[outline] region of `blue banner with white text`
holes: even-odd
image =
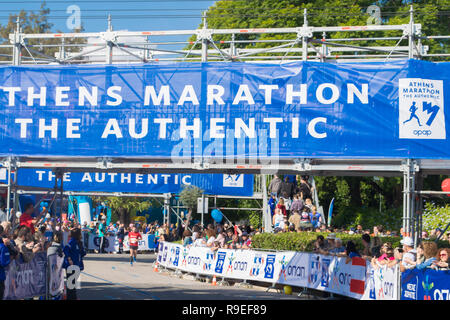
[[[254,175],[248,174],[177,174],[173,173],[169,174],[149,174],[127,173],[103,172],[68,172],[63,175],[63,187],[65,191],[92,192],[115,192],[138,193],[160,194],[165,193],[172,193],[176,194],[180,193],[185,186],[196,186],[203,190],[205,194],[212,195],[237,196],[253,196]],[[52,170],[44,169],[31,169],[23,168],[18,170],[17,179],[17,185],[24,187],[39,187],[52,189],[55,185],[55,175]]]
[[[325,158],[407,158],[450,159],[449,124],[449,99],[450,63],[437,63],[414,60],[401,60],[388,62],[340,63],[298,62],[279,65],[217,62],[195,63],[116,65],[26,66],[0,66],[0,143],[3,147],[0,152],[1,156],[110,157],[160,159],[187,159],[197,158],[221,160],[238,159],[258,159],[261,163],[273,159],[293,159],[302,157]]]
[[[401,300],[450,300],[450,270],[443,271],[441,270],[423,269],[425,270],[411,269],[413,270],[408,270],[402,273],[401,280]]]

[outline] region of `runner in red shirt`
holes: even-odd
[[[133,261],[136,262],[136,258],[138,247],[138,241],[142,239],[142,237],[140,233],[138,232],[136,227],[133,227],[131,232],[128,233],[128,239],[130,251],[130,264],[133,265]]]

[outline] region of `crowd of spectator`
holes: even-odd
[[[312,196],[314,189],[308,181],[308,177],[304,176],[298,177],[291,175],[286,175],[283,180],[276,174],[271,181],[268,188],[269,194],[269,199],[268,204],[270,208],[272,217],[272,223],[275,233],[284,232],[319,231],[326,227],[322,216],[318,211],[312,200]]]
[[[252,246],[252,236],[260,232],[251,227],[253,226],[237,225],[231,226],[227,224],[217,224],[215,225],[209,224],[203,229],[200,224],[195,224],[190,231],[187,227],[184,231],[182,238],[183,246],[208,247],[213,251],[220,248],[231,249],[250,249]]]
[[[354,257],[360,257],[369,261],[374,268],[379,268],[384,266],[393,267],[398,264],[402,273],[406,270],[416,268],[420,270],[428,268],[439,270],[449,270],[449,261],[448,259],[450,251],[449,247],[438,248],[437,242],[429,239],[421,239],[419,243],[414,250],[414,240],[410,237],[406,236],[400,241],[401,247],[393,247],[392,242],[382,242],[381,237],[386,236],[382,232],[382,226],[375,226],[372,233],[368,230],[358,229],[361,236],[362,249],[358,250],[354,241],[350,240],[343,244],[342,240],[336,237],[336,233],[330,231],[325,238],[323,235],[318,235],[314,244],[314,252],[327,255],[331,255],[348,258],[347,263]]]
[[[52,218],[45,208],[37,216],[33,216],[36,208],[30,203],[25,208],[25,212],[14,215],[14,211],[12,210],[12,215],[10,220],[3,220],[0,224],[0,253],[1,257],[0,274],[0,299],[3,299],[4,286],[4,282],[6,278],[5,269],[14,259],[18,263],[26,263],[31,261],[37,253],[42,253],[48,255],[56,254],[63,258],[63,268],[66,269],[71,265],[77,265],[83,271],[83,258],[86,254],[81,235],[81,229],[77,222],[66,221],[58,218]],[[76,299],[76,289],[67,289],[67,299]],[[70,240],[63,246],[63,233],[68,232]]]

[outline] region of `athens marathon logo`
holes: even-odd
[[[399,79],[399,138],[404,139],[446,139],[444,108],[443,99],[443,80],[434,80],[414,78]]]

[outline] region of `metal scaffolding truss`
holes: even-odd
[[[331,26],[327,27],[308,26],[308,15],[305,8],[303,25],[295,28],[208,29],[206,14],[203,18],[203,28],[192,30],[144,31],[114,31],[110,15],[108,19],[108,29],[103,32],[30,34],[22,33],[18,19],[15,32],[9,36],[10,44],[0,46],[11,50],[11,55],[2,55],[7,58],[0,63],[17,65],[30,64],[113,63],[142,63],[163,61],[253,61],[275,63],[299,60],[338,61],[383,61],[392,59],[440,57],[450,56],[449,52],[428,54],[429,46],[423,43],[429,40],[448,40],[450,36],[442,36],[423,35],[421,25],[414,23],[413,10],[411,6],[409,23],[400,25]],[[182,36],[191,37],[195,41],[171,41],[157,42],[161,35],[168,39],[172,36]],[[397,43],[393,46],[367,45],[369,41],[387,40]],[[366,36],[333,38],[329,36],[338,33],[342,35],[349,32],[357,32]],[[59,48],[54,57],[43,53],[44,48]],[[266,39],[268,35],[281,35],[287,35],[289,39]],[[389,36],[373,36],[373,31],[382,34],[389,32]],[[264,47],[259,48],[242,48],[250,44]],[[255,39],[239,39],[248,34]],[[173,47],[185,45],[183,49],[173,49]]]

